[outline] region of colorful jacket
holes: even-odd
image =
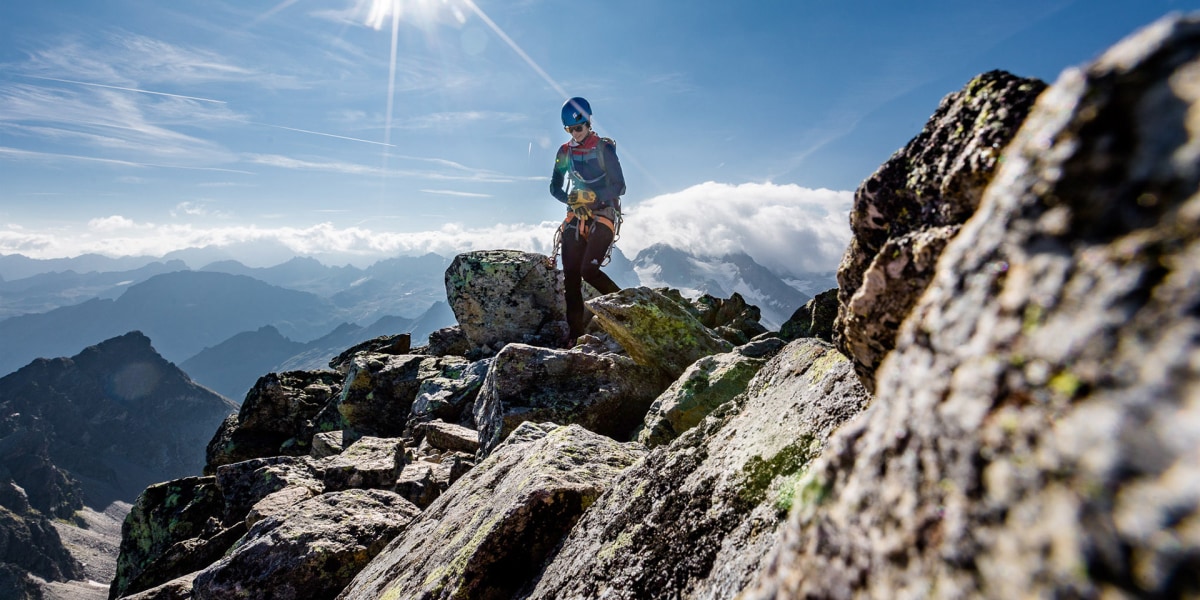
[[[565,205],[569,200],[567,190],[563,188],[564,179],[569,178],[572,190],[590,190],[597,195],[597,208],[617,207],[617,201],[625,192],[625,183],[620,163],[615,150],[615,143],[593,133],[579,143],[571,141],[562,145],[557,152],[550,187],[551,194]]]

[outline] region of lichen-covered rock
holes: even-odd
[[[834,329],[834,342],[852,360],[869,391],[874,388],[875,371],[886,354],[894,347],[896,332],[929,281],[942,247],[974,212],[1005,151],[1045,84],[1038,80],[1020,78],[999,70],[976,76],[961,90],[945,97],[920,134],[903,147],[858,188],[849,218],[853,237],[837,273],[840,310]]]
[[[601,328],[619,342],[637,364],[655,369],[670,381],[676,379],[694,362],[702,357],[732,351],[733,346],[703,324],[680,304],[649,288],[627,288],[619,292],[598,297],[587,302]]]
[[[1041,98],[1013,143],[978,211],[943,253],[934,280],[900,333],[899,342],[879,373],[878,403],[830,442],[792,514],[781,548],[748,599],[811,597],[1119,597],[1182,598],[1200,593],[1200,285],[1200,15],[1167,17],[1112,48],[1085,69],[1069,69]]]
[[[679,289],[663,287],[654,289],[654,291],[674,301],[684,308],[705,326],[721,334],[724,339],[735,345],[740,345],[768,331],[761,323],[761,311],[759,307],[748,303],[739,293],[734,293],[726,300],[707,293],[694,298],[685,298]]]
[[[324,491],[329,492],[352,488],[375,488],[384,489],[392,486],[403,468],[405,460],[405,444],[401,438],[388,438],[363,437],[352,444],[341,453],[320,461],[316,465],[323,475]]]
[[[812,337],[832,342],[834,327],[839,308],[838,299],[838,289],[834,288],[819,294],[795,311],[789,320],[781,326],[779,333],[782,338],[789,341],[805,337]]]
[[[775,336],[767,335],[738,347],[734,350],[739,355],[750,358],[757,358],[768,360],[772,358],[788,344],[789,342]]]
[[[667,443],[701,422],[710,412],[744,391],[749,381],[766,363],[765,359],[745,357],[735,352],[703,357],[694,363],[653,402],[645,416],[643,424],[636,433],[636,439],[651,448]]]
[[[491,359],[485,359],[473,362],[452,357],[448,357],[437,360],[422,361],[421,382],[411,408],[408,426],[439,419],[448,422],[471,421],[472,415],[471,409],[482,385],[483,380],[491,363]]]
[[[344,435],[342,431],[332,431],[316,434],[313,438],[309,455],[313,458],[317,459],[326,458],[341,453],[344,449]]]
[[[442,450],[459,451],[475,455],[479,447],[479,435],[477,431],[457,425],[440,421],[432,421],[423,426],[424,438],[435,448]]]
[[[224,502],[214,477],[192,477],[158,484],[145,489],[135,502],[123,523],[116,575],[110,587],[110,598],[116,598],[149,589],[202,568],[220,557],[246,529],[240,523],[228,528],[223,524]]]
[[[641,366],[625,356],[558,350],[511,343],[495,357],[475,404],[474,414],[479,433],[480,452],[483,457],[523,421],[551,421],[563,424],[578,424],[592,431],[618,439],[627,440],[641,421],[651,403],[668,384],[655,370]]]
[[[356,355],[352,360],[337,406],[345,424],[345,431],[351,440],[364,435],[389,438],[401,436],[404,432],[412,406],[421,385],[422,362],[428,360],[435,361],[442,360],[418,355],[391,355],[366,353]]]
[[[393,490],[398,494],[418,507],[425,510],[443,491],[437,480],[436,471],[440,465],[421,461],[417,461],[405,466],[405,467],[396,481]]]
[[[382,598],[511,598],[535,576],[542,561],[615,476],[645,454],[638,445],[622,444],[574,425],[556,428],[529,442],[504,444],[429,507],[367,567],[339,597],[343,600],[376,600]]]
[[[484,347],[494,353],[506,344],[515,342],[554,347],[566,335],[565,308],[561,276],[548,263],[548,257],[539,254],[510,250],[488,250],[457,255],[445,274],[447,298],[461,330],[475,348]]]
[[[471,342],[462,331],[461,327],[455,325],[434,331],[430,334],[425,353],[431,356],[466,356],[472,349]]]
[[[255,598],[271,598],[281,600],[313,600],[332,599],[397,535],[420,513],[419,509],[393,492],[381,490],[347,490],[323,494],[294,506],[289,514],[268,518],[252,527],[229,555],[197,574],[193,584],[193,597],[197,600],[217,600]]]
[[[697,318],[704,325],[722,334],[723,339],[735,345],[741,345],[758,335],[768,331],[761,323],[761,311],[759,307],[747,303],[741,295],[735,292],[727,299],[718,298],[709,294],[705,294],[689,302],[696,308]]]
[[[411,334],[403,333],[394,335],[381,336],[358,344],[344,351],[329,361],[328,366],[342,375],[348,374],[354,356],[365,353],[396,355],[405,355],[411,352]]]
[[[270,517],[288,513],[291,507],[319,494],[309,487],[297,485],[287,487],[267,495],[253,506],[246,516],[245,523],[247,527],[252,527],[258,522]]]
[[[217,469],[216,484],[224,501],[224,521],[228,526],[243,521],[253,507],[270,494],[291,486],[307,487],[317,494],[325,492],[321,474],[309,457],[275,457],[266,459],[256,459],[222,466]]]
[[[299,456],[310,452],[312,436],[323,431],[341,430],[342,423],[334,407],[341,390],[342,375],[331,371],[291,371],[280,373],[270,373],[260,378],[247,394],[236,416],[227,418],[207,446],[205,474],[214,474],[217,467],[246,460],[284,455]]]
[[[833,430],[863,409],[869,399],[847,359],[825,342],[807,338],[788,345],[757,374],[744,393],[669,445],[656,449],[618,477],[607,492],[587,511],[543,572],[530,598],[601,598],[622,599],[663,598],[732,598],[751,578],[767,554],[794,498],[796,486],[804,477],[809,462]]]

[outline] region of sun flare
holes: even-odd
[[[426,27],[445,22],[465,23],[466,16],[458,2],[450,0],[360,0],[360,7],[366,6],[366,14],[364,22],[367,26],[380,31],[394,19],[408,22],[419,26]]]

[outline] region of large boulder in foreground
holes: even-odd
[[[638,365],[627,356],[558,350],[511,343],[495,357],[474,405],[474,416],[479,435],[481,455],[485,456],[522,422],[530,421],[580,425],[594,432],[626,441],[639,425],[652,402],[668,384],[655,370]]]
[[[251,528],[230,554],[198,574],[193,582],[193,599],[212,600],[255,598],[303,599],[310,600],[332,599],[397,535],[420,513],[419,509],[393,492],[381,490],[349,490],[323,494],[296,505],[289,513],[268,518]]]
[[[858,187],[850,217],[853,238],[837,272],[840,308],[833,336],[838,347],[855,362],[856,369],[870,391],[874,388],[875,371],[886,354],[894,347],[896,332],[928,284],[944,246],[974,212],[1005,151],[1045,84],[1038,80],[1020,78],[1001,71],[991,71],[972,79],[963,90],[946,96],[922,131]]]
[[[932,285],[901,332],[898,344],[879,374],[878,403],[831,440],[789,522],[783,546],[749,598],[842,597],[1123,597],[1176,598],[1200,595],[1200,272],[1200,15],[1167,17],[1119,44],[1084,69],[1068,69],[1042,97],[1011,146],[977,213],[944,252]]]
[[[490,456],[461,479],[429,507],[367,567],[339,597],[343,600],[376,600],[380,598],[511,598],[534,579],[543,561],[588,508],[618,474],[645,454],[637,445],[621,444],[577,426],[536,426],[527,422]]]
[[[495,352],[507,344],[514,342],[545,346],[557,346],[566,336],[565,310],[561,277],[543,255],[512,250],[490,250],[458,254],[446,271],[445,280],[448,302],[462,331],[475,349],[482,349],[486,355]]]
[[[544,572],[531,598],[605,598],[622,599],[661,598],[731,598],[748,583],[771,547],[810,461],[833,430],[863,409],[869,399],[847,359],[825,342],[808,339],[789,344],[759,372],[742,394],[667,447],[655,449],[646,458],[620,475],[610,488],[582,518]]]
[[[699,319],[677,302],[650,288],[641,287],[626,289],[586,301],[600,327],[620,344],[638,364],[655,369],[670,381],[676,379],[694,362],[702,357],[732,351],[733,345],[701,323]]]

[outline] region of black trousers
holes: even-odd
[[[573,343],[584,332],[585,324],[581,280],[586,281],[602,294],[617,293],[621,288],[599,269],[613,241],[614,231],[592,219],[584,223],[584,227],[588,229],[586,237],[578,228],[580,221],[574,220],[564,225],[561,242],[561,248],[565,285],[565,295],[567,318],[569,329],[569,342]]]

